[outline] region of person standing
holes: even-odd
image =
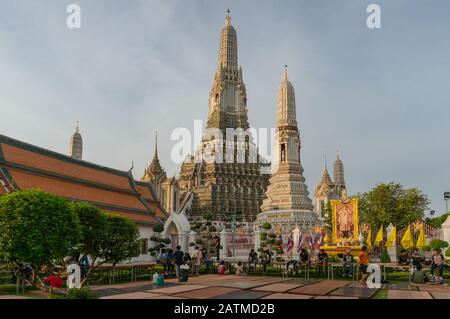
[[[181,246],[177,246],[174,255],[175,265],[176,277],[178,278],[180,274],[180,267],[183,263],[183,259],[184,255],[183,251],[181,250]]]
[[[255,249],[251,249],[251,250],[249,254],[248,261],[249,267],[249,271],[256,271],[257,261],[258,254],[253,250]]]
[[[199,276],[199,272],[202,258],[203,258],[202,251],[198,249],[200,248],[197,246],[195,246],[195,248],[193,252],[191,257],[192,261],[192,268],[194,276]]]
[[[367,285],[366,281],[369,275],[367,271],[368,265],[368,259],[367,246],[364,245],[362,248],[362,251],[360,255],[359,256],[359,265],[360,263],[362,277],[360,281],[359,281],[362,285],[366,286]]]
[[[353,267],[353,257],[350,250],[347,250],[345,255],[343,257],[343,277],[349,276],[347,277],[352,277]]]

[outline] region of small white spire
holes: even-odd
[[[284,68],[283,80],[285,81],[288,81],[288,74],[287,67],[289,66],[285,65],[284,66],[285,70]]]

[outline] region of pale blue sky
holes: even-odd
[[[230,8],[238,37],[239,58],[247,88],[250,125],[254,127],[273,127],[275,119],[276,94],[284,63],[288,64],[290,77],[297,94],[297,113],[302,139],[302,158],[307,184],[312,194],[322,175],[324,151],[328,153],[329,171],[337,148],[344,162],[347,183],[351,193],[364,192],[381,182],[399,181],[407,187],[419,187],[433,200],[430,208],[440,213],[444,210],[443,191],[450,191],[450,2],[445,0],[347,1],[206,1],[43,0],[39,1],[1,0],[0,13],[0,133],[63,153],[67,152],[68,140],[78,119],[85,144],[83,159],[103,165],[126,170],[135,162],[134,177],[139,178],[153,154],[154,130],[160,134],[159,153],[162,164],[170,175],[177,173],[180,166],[170,162],[170,151],[175,142],[170,140],[171,131],[177,127],[193,128],[193,120],[206,118],[208,96],[216,66],[219,33],[224,23],[225,9]],[[80,3],[82,11],[82,27],[79,31],[66,29],[66,6],[71,3]],[[378,3],[382,10],[382,29],[371,30],[366,27],[366,8],[369,3]]]

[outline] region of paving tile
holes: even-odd
[[[336,290],[331,292],[330,295],[341,296],[350,297],[367,298],[371,298],[379,289],[374,288],[360,287],[341,287]]]
[[[413,288],[407,283],[403,283],[405,284],[384,284],[382,288],[384,289],[393,290],[417,290],[417,288]]]
[[[276,292],[280,293],[300,287],[301,286],[297,284],[277,283],[273,283],[275,284],[271,284],[259,287],[253,288],[253,290],[261,291],[265,291]]]
[[[345,286],[349,284],[350,283],[346,281],[330,280],[327,280],[315,283],[314,283],[297,288],[289,291],[289,293],[294,293],[306,295],[325,295],[337,289]]]
[[[226,281],[214,283],[215,286],[222,287],[226,287],[242,289],[248,289],[257,287],[269,284],[271,282],[267,282],[262,280],[243,280],[241,281],[233,280]]]
[[[311,299],[313,296],[304,295],[296,294],[278,293],[275,293],[270,295],[269,295],[262,298],[260,299]]]
[[[31,299],[30,297],[15,295],[0,295],[0,299],[2,300],[19,299]]]
[[[104,289],[100,290],[96,290],[95,293],[100,297],[112,295],[121,294],[125,292],[120,289]]]
[[[176,294],[194,290],[199,289],[205,288],[207,286],[197,285],[174,285],[176,286],[167,287],[151,290],[148,291],[154,293],[169,294]]]
[[[226,294],[211,298],[212,299],[257,299],[271,294],[270,292],[266,292],[249,290],[239,290],[234,292]]]
[[[159,295],[158,297],[150,298],[153,299],[183,299],[185,298],[178,297],[167,295]]]
[[[240,289],[225,287],[207,287],[209,288],[200,289],[192,291],[182,293],[174,295],[175,297],[179,297],[193,299],[206,299],[226,294],[237,291]]]
[[[446,291],[430,291],[431,295],[435,298],[433,299],[450,299],[450,292]]]
[[[317,296],[313,298],[315,299],[358,299],[357,297],[353,297],[337,296],[326,295],[324,296]]]
[[[424,284],[426,285],[416,285],[417,288],[422,291],[431,291],[446,292],[450,292],[450,290],[448,286],[446,285],[428,285]]]
[[[285,283],[293,284],[297,284],[303,286],[308,284],[320,282],[316,279],[298,278],[294,278],[292,279],[288,279]]]
[[[431,295],[428,292],[424,291],[417,291],[397,290],[389,290],[387,295],[387,299],[432,299]]]
[[[159,294],[150,293],[142,292],[133,292],[129,293],[117,294],[103,297],[100,299],[151,299],[160,296]]]

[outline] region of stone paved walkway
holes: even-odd
[[[380,289],[370,289],[355,282],[340,280],[315,280],[299,278],[284,279],[279,277],[253,276],[237,276],[233,275],[223,276],[212,274],[196,277],[190,277],[188,282],[180,283],[175,279],[166,280],[163,288],[148,281],[143,281],[110,285],[94,286],[90,287],[103,299],[313,299],[360,299],[373,298]],[[420,285],[411,287],[406,284],[399,285],[392,284],[383,285],[382,289],[387,290],[387,299],[450,299],[450,288],[446,285]],[[0,295],[0,299],[23,299],[28,297],[10,295]]]

